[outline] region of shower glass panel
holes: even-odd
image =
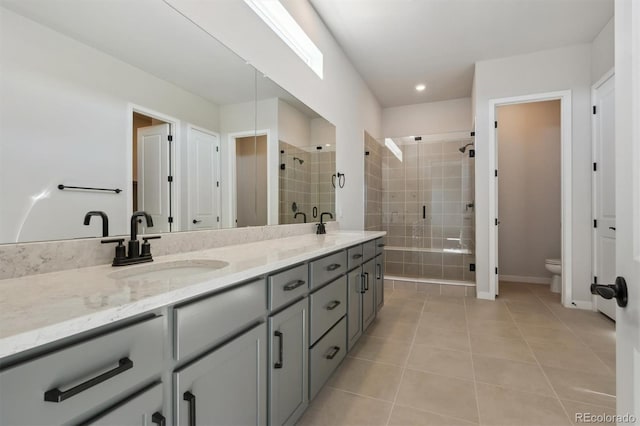
[[[387,233],[386,260],[386,274],[391,277],[439,281],[454,281],[475,282],[475,275],[473,271],[475,243],[474,159],[471,155],[474,146],[468,146],[464,153],[459,150],[466,145],[473,142],[472,138],[461,138],[460,134],[431,136],[392,138],[403,154],[401,162],[389,149],[384,149],[382,174],[383,228]]]

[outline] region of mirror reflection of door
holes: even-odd
[[[134,112],[133,117],[133,211],[143,210],[152,216],[154,227],[146,227],[146,223],[140,222],[139,227],[139,233],[148,233],[167,232],[171,231],[171,183],[168,177],[171,176],[171,164],[170,145],[171,125],[163,121]]]
[[[267,225],[267,135],[262,135],[236,138],[236,216],[236,227]]]
[[[217,134],[192,127],[189,130],[189,161],[188,166],[190,194],[189,199],[189,229],[193,230],[204,229],[220,229],[220,199],[221,195],[220,186],[220,162],[219,139]]]

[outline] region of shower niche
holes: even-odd
[[[456,134],[414,136],[398,138],[388,138],[381,144],[389,147],[391,142],[395,147],[383,150],[382,163],[382,228],[387,232],[385,252],[386,275],[391,279],[431,282],[454,282],[470,284],[475,282],[475,250],[474,139],[466,134]]]

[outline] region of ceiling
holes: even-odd
[[[474,66],[476,61],[527,53],[592,41],[614,14],[613,0],[309,0],[384,108],[387,107],[467,97],[471,95]],[[420,93],[414,89],[418,83],[426,83],[427,89]]]

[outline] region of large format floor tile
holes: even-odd
[[[423,425],[561,425],[582,424],[576,416],[601,416],[615,414],[615,324],[600,314],[588,311],[564,308],[560,303],[559,296],[548,291],[548,286],[512,283],[501,283],[499,298],[494,302],[462,296],[460,289],[444,295],[438,286],[427,287],[414,283],[385,282],[385,306],[314,401],[297,424],[330,426],[359,425],[400,426]]]

